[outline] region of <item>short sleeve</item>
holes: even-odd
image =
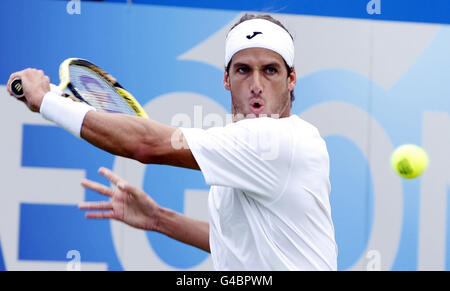
[[[289,124],[280,119],[263,117],[261,118],[249,119],[230,124],[224,127],[211,128],[206,130],[195,128],[180,128],[194,157],[200,168],[208,185],[223,186],[240,189],[256,199],[267,202],[272,201],[281,195],[287,181],[292,158],[293,144],[292,131]]]

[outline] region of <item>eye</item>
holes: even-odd
[[[276,73],[279,71],[275,68],[270,66],[268,67],[266,67],[265,70],[266,73],[271,75]]]
[[[237,73],[239,73],[243,74],[248,72],[249,71],[248,67],[238,67],[236,70]]]

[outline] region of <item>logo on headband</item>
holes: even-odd
[[[252,38],[259,34],[262,34],[262,32],[255,32],[257,31],[253,32],[253,35],[249,35],[245,36],[249,39],[253,39]]]

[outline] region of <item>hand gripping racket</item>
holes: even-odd
[[[59,86],[51,85],[57,88],[56,92],[63,97],[69,97],[75,101],[84,102],[96,108],[98,112],[119,113],[123,113],[148,118],[146,113],[136,99],[119,84],[116,79],[97,66],[86,60],[77,58],[70,58],[63,61],[60,66],[59,71],[60,82]],[[20,79],[16,78],[11,83],[11,90],[15,97],[19,98],[24,96],[22,84]]]

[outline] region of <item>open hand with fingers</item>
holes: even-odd
[[[101,167],[98,172],[112,182],[118,188],[114,189],[93,181],[85,179],[81,182],[81,185],[111,198],[110,201],[83,202],[78,205],[80,209],[87,210],[86,218],[101,219],[114,219],[125,223],[134,227],[146,230],[157,230],[159,213],[161,209],[159,205],[148,195],[143,191],[131,185],[120,177],[108,169]]]

